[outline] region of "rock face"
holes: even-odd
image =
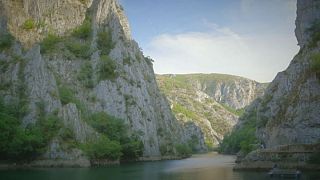
[[[298,42],[299,45],[302,49],[310,40],[310,33],[309,29],[320,17],[319,6],[319,2],[315,0],[298,0],[297,3],[297,10],[296,27],[295,32]]]
[[[23,127],[33,124],[38,120],[37,109],[39,102],[44,102],[46,114],[57,113],[62,120],[64,125],[72,130],[75,134],[76,142],[85,142],[98,136],[97,132],[85,122],[85,115],[89,113],[104,112],[124,120],[128,125],[130,132],[139,132],[139,137],[144,145],[143,157],[161,156],[160,147],[170,149],[175,152],[174,145],[190,141],[190,136],[176,120],[165,97],[159,92],[150,60],[144,57],[137,43],[131,39],[129,25],[122,8],[116,0],[59,0],[55,1],[47,0],[43,1],[37,0],[0,0],[0,7],[0,35],[7,33],[12,34],[15,40],[11,46],[0,50],[0,59],[1,65],[0,80],[1,84],[0,95],[8,102],[25,100],[28,111],[23,118]],[[90,55],[85,57],[73,54],[62,42],[49,53],[42,52],[43,44],[38,44],[50,34],[55,34],[61,37],[69,36],[73,30],[83,24],[86,19],[90,19],[90,27],[92,31],[89,42]],[[102,51],[98,46],[100,32],[110,32],[114,46],[108,55],[110,63],[114,68],[112,72],[116,76],[111,79],[100,80],[99,76],[102,56]],[[69,153],[59,148],[59,137],[51,143],[44,157],[49,158],[73,159],[79,157],[79,153]],[[83,67],[92,67],[92,72],[88,74],[92,83],[88,88],[79,77]],[[72,102],[63,102],[61,86],[70,88],[74,95]],[[202,136],[196,128],[189,126],[197,136]],[[204,145],[200,141],[199,148]],[[79,43],[84,43],[80,39]]]
[[[267,89],[263,98],[256,102],[251,108],[251,115],[256,116],[257,120],[257,135],[260,141],[266,144],[266,148],[273,148],[280,145],[297,144],[310,144],[319,142],[320,138],[320,78],[313,66],[313,61],[317,60],[316,55],[319,54],[319,37],[314,33],[319,33],[319,29],[320,15],[320,2],[316,0],[298,0],[296,27],[296,35],[301,49],[298,55],[296,55],[286,70],[279,73]],[[316,29],[316,32],[313,32],[309,29]]]
[[[262,96],[264,91],[268,84],[266,83],[262,84],[255,81],[240,77],[236,76],[220,74],[205,74],[207,75],[199,74],[192,74],[194,75],[182,76],[178,77],[184,77],[183,81],[187,81],[199,90],[207,94],[220,104],[224,104],[235,109],[241,109],[245,107],[258,97]]]
[[[266,85],[244,78],[235,76],[218,74],[192,74],[188,75],[157,75],[157,79],[160,89],[166,96],[171,103],[171,107],[177,119],[182,122],[187,126],[191,123],[193,123],[200,128],[204,135],[204,140],[207,145],[216,146],[222,141],[224,135],[230,132],[235,124],[237,124],[241,110],[236,110],[244,107],[252,102],[254,98],[262,96]]]

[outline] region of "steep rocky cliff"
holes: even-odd
[[[161,157],[160,148],[167,155],[174,155],[176,151],[174,145],[189,141],[190,137],[172,115],[169,104],[158,89],[150,59],[144,57],[137,43],[131,39],[129,25],[122,8],[116,0],[58,0],[54,1],[24,0],[0,0],[0,63],[1,67],[0,78],[1,85],[0,94],[6,104],[15,103],[19,108],[25,110],[20,116],[23,128],[35,124],[39,121],[39,109],[44,111],[42,116],[47,116],[53,114],[63,123],[63,127],[71,130],[77,143],[84,143],[100,137],[99,133],[87,123],[87,118],[92,114],[102,112],[123,120],[128,127],[131,134],[136,134],[143,144],[143,157]],[[42,158],[69,160],[86,159],[78,148],[72,147],[65,149],[60,130],[50,142]],[[203,147],[200,141],[198,146]]]
[[[241,118],[241,122],[233,134],[239,134],[239,132],[246,132],[247,134],[256,135],[257,139],[251,139],[247,146],[241,146],[241,150],[249,152],[257,148],[249,145],[255,143],[259,146],[263,145],[264,149],[259,149],[250,153],[239,167],[240,168],[253,167],[257,168],[262,167],[270,167],[275,162],[283,164],[288,163],[297,167],[306,164],[308,159],[311,160],[312,152],[319,152],[320,130],[320,54],[319,50],[320,32],[320,1],[316,0],[297,0],[296,36],[300,47],[300,51],[294,58],[286,70],[279,73],[267,89],[264,96],[258,99],[247,108],[245,114]],[[225,142],[227,150],[230,146],[230,142]],[[246,137],[242,140],[249,141]],[[259,164],[259,160],[264,162]]]
[[[239,116],[242,114],[242,110],[240,109],[251,103],[256,98],[262,96],[266,85],[244,78],[235,76],[218,74],[191,74],[187,75],[157,75],[157,79],[160,89],[166,96],[171,103],[171,107],[177,119],[187,124],[192,122],[199,126],[204,134],[206,144],[210,146],[217,146],[224,136],[230,132],[235,124],[237,124]]]
[[[320,15],[320,2],[315,0],[298,0],[297,8],[296,31],[296,35],[301,49],[298,55],[296,55],[286,70],[278,74],[267,90],[265,95],[257,106],[257,118],[258,126],[257,134],[260,140],[265,143],[267,147],[274,147],[279,145],[292,144],[306,144],[319,142],[320,136],[320,92],[319,75],[315,67],[319,57],[319,48],[318,44],[320,28],[319,29]]]

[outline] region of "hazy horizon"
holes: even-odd
[[[154,59],[154,69],[156,74],[191,74],[198,73],[209,74],[214,73],[235,75],[255,80],[259,82],[271,82],[278,72],[285,70],[294,56],[298,51],[297,41],[294,34],[296,13],[296,0],[273,0],[267,1],[247,0],[227,1],[217,0],[188,0],[184,1],[178,0],[173,1],[163,0],[157,0],[153,1],[141,0],[132,1],[128,0],[120,0],[129,19],[133,38],[137,41],[143,50],[145,55]]]

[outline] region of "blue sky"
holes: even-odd
[[[294,55],[298,50],[297,43],[294,34],[294,22],[296,15],[296,0],[119,0],[124,8],[129,20],[133,37],[139,44],[144,51],[145,55],[150,56],[155,60],[154,66],[155,72],[160,74],[169,73],[221,73],[238,75],[246,77],[262,82],[272,81],[277,72],[284,70],[288,65]]]

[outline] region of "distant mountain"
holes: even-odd
[[[233,126],[238,122],[239,115],[242,115],[242,109],[249,104],[256,98],[262,96],[267,85],[241,77],[221,74],[187,74],[185,75],[158,75],[156,76],[160,89],[166,96],[171,104],[171,107],[177,119],[185,123],[192,122],[199,126],[203,132],[206,144],[210,146],[215,146],[222,140],[224,135],[232,130]]]

